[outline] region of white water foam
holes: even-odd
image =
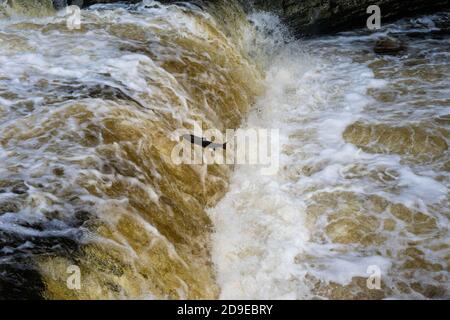
[[[230,191],[220,203],[209,211],[216,230],[213,236],[213,256],[216,266],[222,299],[294,299],[317,298],[307,277],[312,276],[326,283],[349,284],[353,277],[368,277],[367,268],[372,265],[379,267],[383,275],[388,275],[394,261],[380,254],[375,250],[359,250],[353,246],[312,239],[314,231],[307,223],[306,209],[312,197],[320,192],[348,191],[366,195],[377,195],[394,202],[426,210],[426,205],[445,200],[447,193],[447,186],[433,179],[416,173],[401,161],[400,156],[384,154],[369,154],[344,141],[343,132],[348,125],[364,117],[364,108],[375,101],[367,92],[369,88],[382,88],[389,85],[388,81],[376,79],[371,69],[342,55],[336,54],[333,48],[341,45],[337,40],[328,48],[316,46],[321,40],[290,43],[281,50],[267,50],[274,53],[267,71],[267,91],[256,105],[246,124],[250,127],[275,128],[280,130],[282,153],[280,160],[280,170],[276,176],[266,177],[260,175],[258,169],[250,166],[242,166],[236,169],[231,180]],[[401,192],[386,191],[375,183],[364,180],[346,180],[344,174],[355,164],[365,165],[369,170],[386,166],[398,172],[397,185]],[[319,169],[311,175],[300,175],[299,171],[307,166]],[[267,25],[267,14],[253,16],[257,23]],[[393,239],[389,244],[394,250],[397,245]]]

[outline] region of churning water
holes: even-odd
[[[448,23],[449,15],[442,15],[405,21],[386,27],[378,33],[353,32],[334,37],[288,43],[276,52],[266,70],[266,91],[258,100],[247,121],[247,126],[280,128],[282,139],[281,169],[276,177],[262,177],[251,167],[238,168],[233,174],[229,193],[210,213],[217,230],[213,237],[213,257],[218,269],[218,280],[223,298],[295,299],[310,298],[449,298],[449,214],[448,207],[449,161],[448,150],[450,103],[450,38],[446,36],[432,36],[429,32],[439,30],[439,24]],[[410,47],[407,53],[399,56],[379,57],[371,50],[376,39],[385,34],[394,34],[406,38]],[[276,18],[261,14],[251,17],[262,30],[279,28]],[[375,291],[366,281],[375,270],[381,274],[381,289]]]
[[[450,164],[448,150],[450,111],[450,37],[441,31],[448,26],[450,15],[444,14],[401,21],[371,34],[361,31],[308,40],[292,40],[277,18],[264,12],[246,16],[237,4],[219,1],[205,9],[189,4],[163,5],[151,0],[135,5],[97,5],[83,11],[80,30],[68,30],[63,13],[21,7],[0,9],[0,75],[0,297],[89,298],[449,298],[449,275],[450,268],[448,192]],[[259,167],[215,165],[174,165],[169,156],[177,141],[173,133],[180,128],[191,129],[196,121],[215,129],[254,128],[280,129],[281,141],[280,168],[276,176],[262,176]],[[371,50],[377,37],[390,33],[406,39],[409,50],[397,56],[378,56]],[[81,290],[71,290],[66,284],[67,268],[73,264],[81,268]],[[382,288],[369,288],[366,283],[372,269],[380,272]],[[48,12],[41,18],[33,15]]]

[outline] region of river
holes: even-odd
[[[68,28],[63,10],[57,14],[45,0],[36,7],[1,7],[0,13],[0,92],[0,296],[7,298],[90,299],[347,299],[450,298],[449,202],[450,36],[440,30],[448,28],[450,14],[445,12],[386,24],[376,32],[361,30],[307,39],[294,39],[275,15],[260,11],[246,15],[237,2],[219,2],[206,9],[190,4],[166,5],[146,0],[138,4],[98,4],[82,10],[80,29]],[[279,169],[275,175],[262,175],[258,165],[175,165],[170,154],[177,142],[176,130],[190,130],[200,121],[205,129],[279,129],[280,138]],[[377,39],[389,34],[404,39],[408,50],[397,55],[376,55],[372,48]],[[66,283],[71,265],[81,270],[81,288],[75,290]],[[374,273],[381,281],[368,283]]]

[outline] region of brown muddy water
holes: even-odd
[[[446,13],[400,21],[374,33],[357,31],[324,38],[293,40],[275,16],[261,12],[246,16],[234,2],[219,3],[207,11],[192,5],[163,5],[151,0],[135,5],[97,5],[82,11],[81,30],[68,30],[63,12],[53,12],[46,1],[39,2],[41,11],[15,0],[13,8],[0,5],[0,109],[0,298],[95,299],[177,299],[184,298],[315,299],[450,298],[449,200],[450,40],[448,33],[450,15]],[[281,137],[280,169],[275,176],[262,176],[254,166],[200,165],[174,165],[170,158],[179,128],[192,129],[195,122],[202,122],[204,129],[279,128]],[[377,38],[390,33],[405,40],[409,49],[395,56],[378,56],[371,49]],[[81,289],[76,291],[67,286],[68,268],[76,265],[81,271]],[[369,288],[366,281],[373,270],[380,272],[380,288]]]

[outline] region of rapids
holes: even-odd
[[[90,298],[215,298],[218,293],[210,256],[210,233],[213,228],[204,208],[214,205],[227,189],[228,166],[175,166],[170,160],[171,150],[176,142],[173,132],[181,128],[191,128],[193,121],[200,121],[208,128],[237,128],[261,88],[262,73],[245,57],[244,50],[227,30],[226,23],[234,24],[234,30],[248,27],[242,11],[228,5],[229,17],[220,26],[211,15],[193,6],[161,5],[150,0],[136,5],[98,5],[82,12],[81,30],[67,28],[64,13],[34,18],[17,13],[0,22],[0,185],[1,297]],[[81,290],[71,290],[66,286],[67,268],[72,264],[81,268]]]
[[[81,29],[67,29],[65,11],[56,12],[47,0],[26,1],[12,0],[9,5],[0,2],[0,298],[95,299],[206,299],[221,298],[266,299],[333,299],[450,298],[449,198],[450,38],[443,30],[448,29],[450,14],[444,13],[399,21],[374,32],[358,30],[334,36],[299,40],[293,38],[275,15],[261,11],[246,15],[237,1],[215,1],[204,8],[189,3],[165,4],[149,0],[136,4],[102,4],[81,10]],[[200,121],[206,129],[262,128],[280,130],[280,168],[275,176],[263,176],[256,165],[173,165],[170,156],[177,141],[176,130],[191,129]],[[379,56],[372,52],[376,39],[389,33],[407,40],[408,52],[394,56]],[[71,265],[81,270],[81,288],[75,291],[66,284]],[[375,269],[381,274],[381,288],[368,288],[367,280]]]
[[[272,52],[266,70],[267,89],[257,102],[244,126],[280,128],[282,150],[279,173],[274,177],[261,177],[256,168],[245,166],[236,168],[231,179],[230,191],[210,213],[216,230],[213,236],[213,258],[218,270],[218,282],[221,288],[221,298],[260,299],[354,299],[449,298],[450,243],[449,228],[449,153],[448,149],[450,104],[450,37],[441,31],[448,26],[450,14],[443,14],[399,21],[373,33],[362,30],[333,36],[300,41],[290,41]],[[378,56],[372,52],[377,38],[388,34],[403,38],[409,45],[408,52],[397,56]],[[260,30],[284,30],[277,18],[260,12],[249,17]],[[284,34],[270,32],[268,43]],[[378,277],[381,286],[373,288],[373,274]]]

